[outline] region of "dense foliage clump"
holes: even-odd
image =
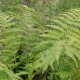
[[[34,0],[7,0],[9,1],[4,0],[0,0],[0,45],[0,79],[3,80],[79,80],[80,78],[80,7],[80,1],[78,0],[36,0],[38,1]]]

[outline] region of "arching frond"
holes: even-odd
[[[80,9],[74,9],[70,10],[61,14],[61,15],[57,17],[52,20],[51,21],[51,25],[45,26],[49,29],[46,29],[46,31],[47,33],[44,32],[44,34],[40,36],[44,37],[43,38],[45,43],[46,41],[48,45],[51,41],[52,46],[47,47],[49,48],[45,47],[47,48],[45,49],[44,50],[42,46],[46,46],[44,45],[48,46],[46,44],[38,45],[39,46],[35,48],[34,50],[36,49],[37,50],[38,47],[38,51],[40,52],[34,51],[33,51],[34,54],[34,52],[36,53],[37,52],[37,56],[34,58],[36,58],[34,62],[32,63],[33,69],[30,70],[29,78],[29,80],[31,80],[31,76],[30,75],[32,75],[34,70],[39,69],[37,68],[41,68],[43,71],[43,73],[46,69],[47,71],[48,66],[51,66],[53,69],[53,64],[56,60],[58,64],[59,62],[60,56],[63,54],[68,56],[69,57],[73,60],[75,61],[76,67],[78,67],[77,61],[76,60],[76,56],[80,61]],[[36,64],[38,65],[35,65]]]

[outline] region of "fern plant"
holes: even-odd
[[[14,20],[12,19],[14,18],[10,18],[9,15],[8,15],[4,13],[0,12],[0,79],[3,80],[20,80],[20,76],[19,78],[15,73],[14,75],[13,71],[8,68],[5,63],[6,63],[7,59],[11,58],[9,56],[10,54],[5,53],[7,54],[2,53],[5,52],[3,50],[3,46],[4,48],[6,44],[7,46],[6,34],[5,36],[6,28],[10,28],[9,27],[14,25],[14,23],[10,21]],[[8,62],[7,61],[7,63],[8,63]]]
[[[35,16],[38,14],[35,11],[27,6],[23,5],[14,5],[10,7],[8,7],[9,10],[2,12],[0,12],[0,76],[2,80],[22,80],[22,78],[25,80],[36,80],[34,79],[41,80],[61,80],[74,80],[79,79],[79,75],[80,71],[76,69],[79,69],[80,51],[80,9],[72,9],[62,13],[58,16],[56,16],[48,22],[50,22],[50,24],[48,25],[43,25],[43,23],[40,19],[39,16]],[[75,74],[76,74],[77,73],[78,75],[77,77]],[[73,71],[75,73],[73,75]],[[7,78],[5,77],[8,76]],[[3,11],[2,9],[1,11]],[[76,72],[78,71],[78,73]]]
[[[3,80],[21,80],[21,79],[18,75],[13,73],[14,72],[9,69],[8,68],[6,65],[1,62],[0,63],[0,79]]]
[[[42,70],[43,73],[47,70],[50,65],[52,69],[54,69],[54,65],[53,65],[55,62],[56,61],[58,65],[60,64],[59,59],[60,61],[61,56],[65,55],[64,56],[64,60],[67,60],[67,57],[65,57],[66,55],[67,56],[75,62],[76,65],[74,67],[75,70],[75,67],[78,68],[77,58],[78,59],[80,60],[80,28],[79,30],[80,26],[80,9],[70,9],[72,10],[68,10],[68,11],[63,13],[59,16],[54,18],[54,19],[51,20],[51,25],[46,25],[45,28],[44,34],[43,34],[39,36],[43,37],[43,41],[38,44],[38,46],[35,46],[32,51],[32,54],[36,55],[35,56],[33,59],[32,57],[33,61],[33,62],[29,64],[30,65],[25,67],[30,67],[31,69],[29,71],[29,79],[27,80],[32,80],[32,79],[36,73],[36,71],[34,74],[34,71]],[[68,73],[67,78],[71,80],[71,76],[73,75],[69,74]],[[63,78],[65,77],[61,76],[63,74],[59,72],[60,77],[64,77]],[[54,72],[53,74],[55,74]],[[71,72],[72,74],[72,71]]]
[[[29,8],[29,7],[22,5],[18,5],[17,6],[13,6],[9,9],[11,10],[6,12],[7,13],[2,13],[1,11],[0,18],[0,58],[1,62],[3,62],[9,69],[14,71],[14,72],[18,73],[18,76],[25,74],[27,74],[27,72],[23,72],[25,71],[19,69],[22,69],[20,65],[23,64],[25,64],[26,61],[22,60],[22,57],[25,57],[26,58],[23,59],[28,58],[26,54],[26,57],[25,56],[24,56],[26,52],[27,53],[31,51],[29,50],[34,46],[39,42],[40,42],[39,35],[40,34],[42,33],[42,25],[41,27],[42,22],[38,19],[40,18],[36,16],[36,12],[32,9]],[[22,67],[24,67],[23,65]]]

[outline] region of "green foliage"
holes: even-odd
[[[9,8],[16,5],[21,4],[21,0],[6,0],[8,1],[4,0],[0,0],[0,11],[5,11],[9,10]]]
[[[20,55],[23,54],[30,52],[30,50],[34,45],[35,47],[36,43],[40,41],[39,37],[38,37],[41,32],[40,29],[42,29],[41,25],[41,21],[39,21],[38,16],[37,18],[35,11],[33,9],[27,8],[29,7],[22,5],[24,6],[19,5],[18,6],[14,6],[11,8],[15,10],[9,11],[8,10],[7,14],[1,12],[0,17],[0,35],[1,33],[0,38],[0,52],[1,52],[0,56],[0,60],[4,63],[12,70],[14,70],[14,72],[22,73],[21,72],[23,71],[19,72],[20,71],[16,69],[19,65],[23,63],[24,64],[22,60],[20,62],[20,57],[24,55]],[[38,26],[39,28],[39,30],[33,27],[35,27]],[[23,73],[27,74],[27,72],[23,72],[22,75]],[[27,56],[26,57],[27,59]]]
[[[10,70],[9,70],[7,66],[0,62],[0,79],[3,80],[21,80],[20,76],[19,78],[18,76],[19,75],[15,74]]]
[[[53,18],[54,15],[58,15],[60,12],[65,11],[69,9],[76,8],[80,7],[80,0],[34,0],[30,3],[30,7],[34,8],[35,10],[39,12],[40,16],[46,21],[47,20],[49,20],[49,18]]]
[[[37,10],[43,9],[41,13],[34,10],[35,9],[30,8],[26,5],[22,5],[20,0],[13,0],[15,1],[8,0],[8,2],[0,0],[1,4],[0,11],[0,79],[3,80],[79,80],[80,78],[80,8],[78,8],[76,7],[79,7],[79,0],[71,0],[67,0],[66,6],[65,4],[64,6],[65,0],[58,0],[54,2],[54,0],[49,0],[51,1],[46,0],[38,1],[40,2],[33,0],[29,0],[30,4],[29,5],[31,8],[32,6]],[[66,9],[66,12],[63,12],[57,16],[52,17],[53,15],[54,14],[58,11],[60,12],[65,10]],[[48,21],[47,19],[46,22],[42,20],[44,19],[42,18],[46,19],[45,16],[48,16]],[[70,8],[75,8],[77,9],[72,9],[68,10]],[[40,5],[44,5],[42,7],[42,9]],[[53,4],[53,2],[55,3],[57,4]],[[70,2],[72,2],[71,4],[70,6]],[[39,6],[38,8],[35,6]],[[52,12],[56,11],[55,13]],[[61,3],[59,2],[62,1]],[[33,4],[34,2],[34,6]],[[53,7],[54,5],[54,9]]]
[[[37,50],[32,52],[35,53],[33,52],[37,53],[37,56],[35,56],[34,61],[31,65],[31,67],[34,67],[30,70],[29,79],[30,80],[31,80],[31,75],[33,75],[33,71],[36,70],[36,72],[39,67],[42,71],[43,72],[48,69],[48,66],[51,66],[53,70],[54,66],[53,68],[53,63],[56,61],[59,66],[59,60],[61,55],[63,54],[70,57],[70,58],[74,60],[76,65],[75,67],[79,67],[78,66],[76,59],[76,56],[80,61],[80,55],[79,51],[80,53],[79,47],[80,49],[80,43],[79,45],[80,37],[79,39],[80,35],[79,37],[80,32],[79,28],[80,24],[79,21],[80,23],[80,9],[73,9],[68,11],[64,13],[63,13],[58,17],[55,18],[51,20],[51,25],[44,26],[46,27],[46,30],[44,30],[48,33],[43,32],[45,33],[41,35],[44,39],[44,41],[43,41],[36,46],[37,47],[32,49],[36,50],[35,49]],[[45,49],[44,48],[45,46],[49,47]],[[60,76],[62,74],[61,72]],[[65,60],[65,55],[64,58]],[[49,46],[50,45],[52,46]],[[37,64],[39,65],[36,65]]]

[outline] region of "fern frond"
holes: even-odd
[[[7,66],[1,62],[0,63],[0,79],[3,80],[21,80],[21,78],[15,74],[10,70],[9,70]]]
[[[27,61],[25,60],[24,62],[24,59],[27,59],[28,56],[29,55],[24,53],[29,53],[32,47],[36,45],[36,44],[42,40],[39,38],[39,34],[41,34],[43,29],[41,21],[40,21],[38,16],[36,16],[36,12],[32,9],[27,6],[22,5],[18,5],[16,6],[12,6],[11,9],[13,10],[9,11],[5,12],[7,13],[2,13],[1,11],[0,18],[0,61],[3,62],[10,71],[13,70],[15,72],[17,72],[17,74],[13,75],[12,73],[11,75],[9,74],[10,79],[13,80],[13,79],[16,80],[21,80],[17,78],[15,78],[26,74],[28,73],[23,71],[24,70],[19,70],[20,69],[25,66],[20,66],[21,64],[25,65],[25,63],[28,63],[28,59]],[[6,73],[5,71],[4,74]],[[16,77],[14,77],[15,75]],[[18,66],[18,69],[17,68]],[[1,73],[2,75],[2,72]]]
[[[49,25],[46,27],[50,30],[45,29],[47,30],[43,33],[45,34],[40,35],[43,37],[44,41],[48,42],[50,41],[52,42],[52,46],[49,47],[44,50],[42,50],[42,47],[39,47],[41,51],[38,52],[36,57],[34,58],[36,58],[32,64],[33,68],[30,70],[29,79],[29,80],[33,79],[31,77],[32,74],[33,76],[33,71],[39,68],[42,69],[43,73],[46,69],[47,71],[48,66],[51,66],[53,69],[53,64],[56,60],[58,64],[59,62],[60,56],[63,54],[67,55],[70,58],[75,61],[76,65],[77,68],[78,66],[77,62],[76,57],[80,60],[80,9],[73,9],[71,10],[70,10],[61,14],[61,15],[57,17],[52,20],[51,21],[51,25]],[[45,33],[46,32],[48,33]],[[44,44],[43,45],[44,47]],[[38,65],[35,65],[36,64]]]

